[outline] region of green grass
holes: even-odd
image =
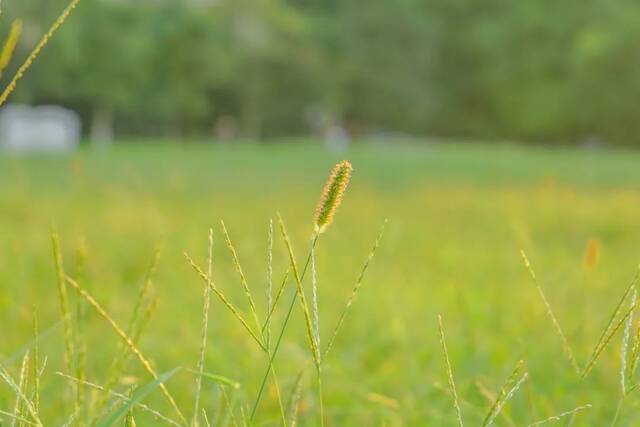
[[[354,177],[336,219],[316,249],[322,337],[329,338],[385,217],[389,219],[385,236],[329,357],[322,364],[327,426],[399,425],[458,425],[439,342],[437,314],[443,314],[447,348],[465,425],[480,425],[492,404],[486,392],[496,396],[520,359],[526,363],[528,378],[505,405],[496,425],[526,425],[588,403],[594,406],[575,416],[575,426],[610,425],[620,397],[620,333],[614,337],[587,378],[581,381],[563,354],[562,345],[519,253],[522,248],[529,255],[541,286],[580,364],[585,364],[640,261],[640,153],[477,145],[359,145],[340,155],[327,154],[320,146],[281,144],[244,146],[160,145],[118,146],[108,153],[80,152],[70,157],[5,156],[0,157],[0,354],[12,376],[18,379],[24,348],[33,337],[32,308],[36,305],[40,331],[57,324],[39,340],[39,358],[49,357],[42,383],[40,403],[44,424],[62,424],[73,410],[74,400],[67,380],[54,374],[64,370],[64,336],[60,319],[55,270],[49,234],[52,222],[59,232],[67,272],[73,277],[76,249],[86,241],[87,257],[82,283],[121,326],[126,324],[157,246],[163,247],[153,286],[159,304],[138,346],[160,374],[178,367],[197,369],[200,345],[203,283],[184,259],[185,250],[205,269],[209,226],[214,228],[213,270],[216,284],[253,324],[247,299],[218,223],[224,219],[260,315],[264,319],[268,221],[282,213],[300,265],[307,254],[315,205],[328,172],[337,161],[347,157],[354,165]],[[216,298],[211,303],[205,371],[240,382],[237,400],[251,406],[266,366],[265,354]],[[87,307],[85,332],[87,339],[86,380],[103,385],[119,339],[106,322]],[[297,305],[275,364],[286,404],[300,371],[310,360],[301,312]],[[299,425],[318,425],[318,409],[314,374],[311,368],[303,379],[299,408]],[[195,377],[185,369],[169,378],[167,385],[187,417],[193,409]],[[222,397],[215,383],[203,378],[201,405],[213,419]],[[268,388],[257,416],[258,421],[278,423],[279,413],[274,387]],[[637,390],[622,403],[616,426],[639,424]],[[274,237],[274,288],[278,287],[288,263],[286,250],[277,232]],[[583,258],[588,239],[600,242],[600,259],[594,270],[585,269]],[[150,384],[151,379],[132,358],[126,379],[138,385]],[[166,415],[174,415],[158,389],[143,400]],[[293,288],[291,279],[274,319],[274,331],[278,331]],[[13,412],[14,392],[4,384],[0,388],[0,409]],[[139,425],[153,425],[144,413],[134,412]],[[118,391],[127,395],[130,385],[118,385]],[[73,311],[78,298],[69,289]],[[234,415],[240,423],[240,405]]]

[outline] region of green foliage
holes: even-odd
[[[596,137],[607,143],[636,144],[635,89],[640,86],[636,23],[640,17],[640,4],[626,0],[613,4],[602,0],[583,4],[545,0],[533,2],[453,0],[352,0],[334,1],[300,0],[134,1],[94,0],[80,6],[15,93],[15,101],[63,103],[80,111],[88,124],[101,115],[114,120],[117,132],[123,135],[210,135],[218,119],[232,117],[242,135],[257,138],[310,132],[309,116],[313,111],[335,117],[355,133],[394,132],[476,138],[508,138],[552,142],[574,142]],[[23,0],[6,2],[4,19],[24,17],[28,30],[19,47],[24,54],[65,4],[64,0]]]

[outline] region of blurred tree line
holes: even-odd
[[[23,80],[12,101],[61,104],[80,112],[88,134],[106,140],[114,132],[120,136],[202,137],[217,133],[259,138],[307,134],[327,122],[341,123],[353,135],[388,133],[566,143],[589,140],[617,144],[636,144],[635,98],[640,88],[640,3],[628,0],[582,2],[487,0],[84,0]],[[64,6],[67,0],[6,0],[3,31],[7,31],[10,17],[22,17],[26,25],[16,62],[23,58]]]

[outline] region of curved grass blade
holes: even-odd
[[[98,427],[109,427],[115,424],[120,419],[126,416],[129,411],[132,408],[157,388],[158,388],[172,377],[172,376],[182,369],[178,367],[170,371],[158,375],[156,379],[136,389],[129,400],[115,411],[104,421],[98,424]]]

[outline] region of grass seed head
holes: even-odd
[[[22,32],[22,21],[16,20],[12,23],[9,34],[2,48],[0,55],[0,75],[5,69],[9,64],[11,59],[12,58],[20,36]]]
[[[350,180],[353,168],[348,161],[344,160],[336,165],[332,171],[325,185],[315,213],[315,233],[320,234],[324,232],[333,220],[335,213],[342,201],[343,196]]]

